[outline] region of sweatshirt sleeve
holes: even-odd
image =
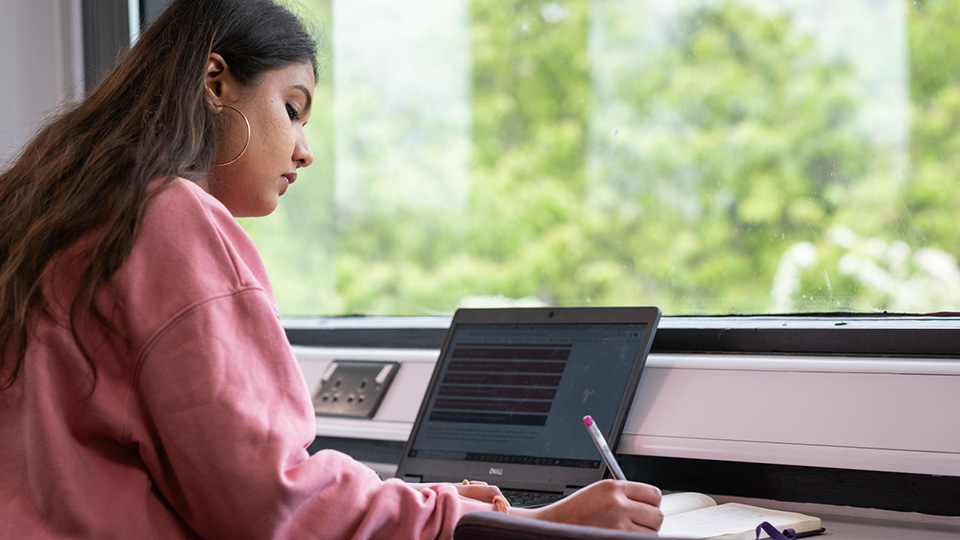
[[[252,287],[203,300],[177,314],[144,347],[139,358],[130,410],[130,434],[157,489],[186,524],[202,538],[282,538],[299,539],[450,538],[457,521],[466,512],[492,509],[492,505],[460,497],[452,485],[438,485],[420,491],[397,480],[382,481],[373,470],[341,453],[327,449],[311,456],[305,450],[314,438],[315,420],[306,385],[269,299],[262,289]]]

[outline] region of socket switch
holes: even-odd
[[[399,362],[353,360],[333,360],[325,372],[313,397],[313,402],[316,414],[328,416],[373,418],[399,367]]]

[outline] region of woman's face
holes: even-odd
[[[240,157],[231,163],[213,168],[212,176],[199,184],[224,204],[235,217],[264,216],[274,211],[281,197],[296,178],[298,168],[309,166],[314,159],[303,129],[310,115],[314,88],[314,75],[312,65],[305,61],[265,72],[247,86],[240,86],[229,72],[219,55],[213,54],[208,66],[207,89],[215,103],[226,105],[218,108],[224,127],[223,140],[215,163],[226,163]],[[247,135],[247,126],[240,114],[231,107],[241,111],[249,123],[249,142],[243,151]]]

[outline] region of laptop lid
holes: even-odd
[[[397,477],[412,482],[459,482],[465,479],[486,481],[502,488],[562,492],[572,491],[603,478],[604,465],[581,420],[591,414],[612,449],[616,446],[660,318],[658,307],[607,308],[539,308],[461,309],[455,313],[411,434],[398,466]]]

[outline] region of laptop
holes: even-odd
[[[467,478],[499,486],[512,505],[530,507],[545,505],[603,478],[605,469],[599,453],[582,422],[583,417],[591,414],[611,448],[615,449],[661,315],[657,307],[615,307],[607,308],[540,308],[458,309],[446,334],[434,372],[397,470],[397,477],[409,482],[460,482]]]

